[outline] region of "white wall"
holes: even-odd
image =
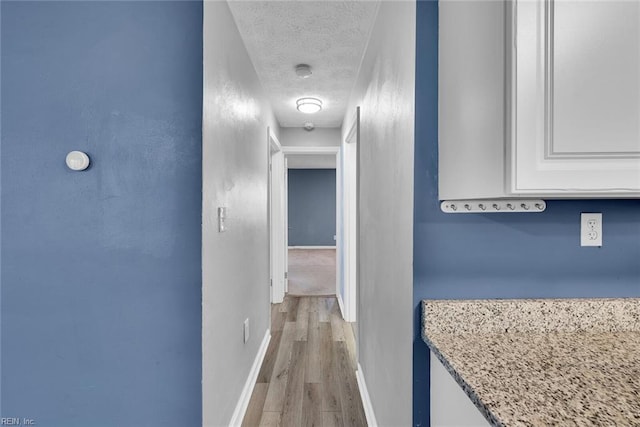
[[[280,134],[280,141],[283,146],[311,146],[315,147],[326,146],[340,146],[341,142],[341,132],[340,128],[316,128],[311,131],[307,131],[301,128],[282,127]]]
[[[287,164],[288,169],[337,169],[336,154],[325,155],[311,154],[289,154],[287,156],[288,166]]]
[[[382,426],[408,426],[412,424],[412,350],[413,322],[412,303],[413,281],[412,261],[413,253],[413,178],[415,58],[415,29],[416,5],[414,1],[392,2],[381,2],[377,18],[343,124],[343,138],[349,130],[356,106],[361,106],[360,161],[360,214],[360,236],[358,248],[360,252],[358,319],[359,325],[359,358],[378,423]]]
[[[269,324],[269,285],[267,209],[267,125],[278,131],[278,126],[238,32],[226,2],[208,1],[204,3],[204,59],[203,152],[203,238],[202,246],[203,294],[203,423],[206,427],[228,425],[244,384]],[[219,206],[227,206],[227,232],[217,232],[217,210]],[[243,342],[243,320],[248,317],[251,324],[251,336],[248,344]]]

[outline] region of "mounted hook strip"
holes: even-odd
[[[441,210],[446,213],[512,213],[521,212],[536,213],[545,211],[546,205],[545,200],[533,199],[495,200],[447,200],[441,202]]]

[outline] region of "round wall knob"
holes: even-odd
[[[83,152],[79,151],[71,151],[66,157],[66,163],[68,167],[72,170],[77,171],[82,171],[87,169],[90,164],[90,160],[87,154]]]

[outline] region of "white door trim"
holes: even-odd
[[[285,233],[285,202],[284,198],[285,184],[284,154],[280,143],[274,133],[268,127],[267,132],[267,136],[269,151],[269,170],[268,201],[269,207],[268,211],[269,217],[269,256],[271,291],[271,303],[280,303],[283,301],[285,292],[285,274],[286,256]]]
[[[283,220],[284,242],[283,241],[284,249],[284,289],[285,295],[288,291],[288,225],[288,193],[289,189],[288,184],[288,160],[285,154],[284,159],[284,191],[283,189],[284,197]]]
[[[342,147],[340,147],[336,154],[336,239],[336,288],[335,292],[339,304],[341,300],[341,288],[343,285],[343,276],[341,273],[343,270],[344,261],[343,256],[344,251],[343,244],[344,214],[343,191],[343,173],[344,175],[342,160]]]
[[[359,107],[352,121],[350,129],[344,141],[343,159],[344,165],[344,193],[343,198],[344,204],[343,208],[344,216],[343,223],[344,265],[344,291],[343,300],[345,308],[344,317],[347,322],[357,322],[358,264],[358,204],[358,157],[359,135]]]

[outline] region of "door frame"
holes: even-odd
[[[269,261],[270,283],[270,293],[271,303],[279,303],[283,302],[286,289],[286,258],[285,225],[284,221],[285,213],[285,202],[284,198],[285,184],[284,154],[281,144],[271,129],[267,127],[268,161],[268,195],[267,199],[268,207]]]
[[[343,256],[342,249],[342,243],[340,230],[341,226],[342,196],[340,181],[340,177],[342,173],[341,156],[341,146],[283,146],[282,149],[286,160],[286,155],[320,155],[325,156],[334,154],[336,157],[336,255],[336,294],[344,318],[344,310],[342,306],[342,300],[340,296],[340,291],[342,284],[341,268]],[[284,223],[286,236],[288,229],[288,197],[285,195],[285,202],[284,213],[285,219]],[[288,188],[285,188],[285,193],[288,193]],[[284,171],[288,174],[288,168]],[[288,241],[286,245],[288,249]]]
[[[288,160],[285,154],[283,152],[284,160],[284,182],[283,197],[284,201],[283,214],[284,216],[283,220],[284,242],[284,282],[285,294],[288,293],[288,226],[288,190],[289,186],[288,181]]]
[[[344,203],[343,211],[344,215],[343,223],[344,253],[344,304],[345,308],[343,312],[345,320],[349,322],[357,322],[357,311],[359,288],[359,253],[358,249],[359,235],[359,223],[358,219],[359,205],[359,157],[360,135],[360,106],[357,109],[343,143],[342,156],[344,176],[344,193],[343,197]]]

